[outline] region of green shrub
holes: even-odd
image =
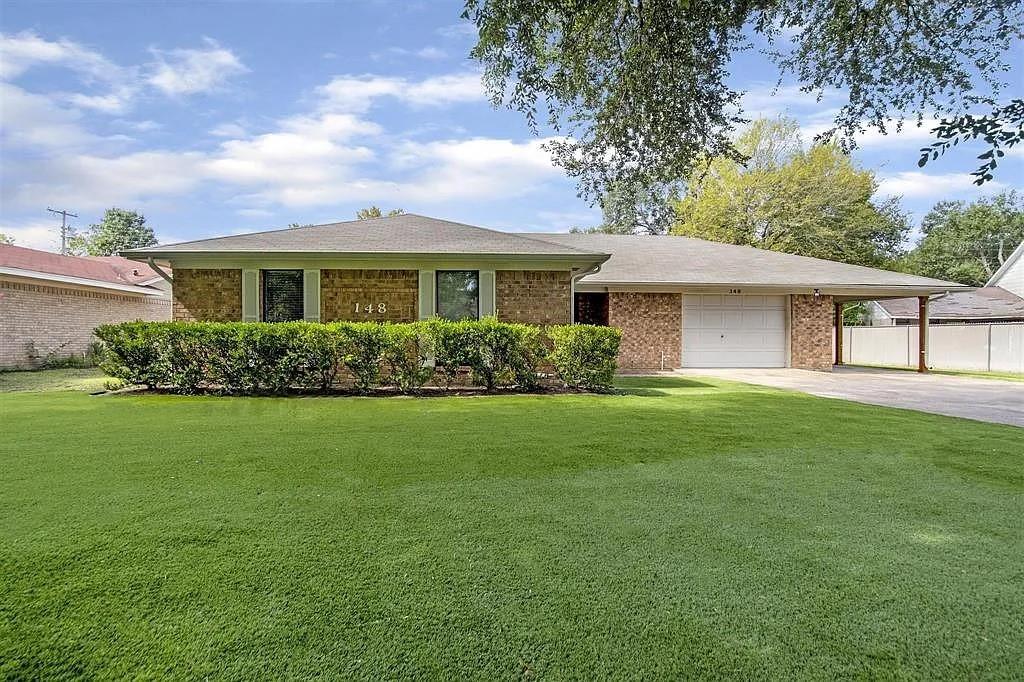
[[[537,384],[537,367],[543,356],[543,346],[540,340],[541,328],[524,324],[502,323],[492,316],[469,324],[466,359],[476,382],[483,384],[489,391],[499,386],[507,387],[515,385],[525,389],[535,388]]]
[[[333,325],[338,331],[341,337],[344,349],[344,364],[352,374],[357,391],[365,392],[380,385],[384,360],[384,353],[388,343],[388,335],[384,325],[373,322],[359,322],[357,323],[337,323]]]
[[[390,369],[390,382],[402,393],[417,393],[434,374],[434,368],[428,364],[432,353],[432,341],[429,327],[424,323],[412,323],[410,324],[392,324],[384,327],[387,341],[384,351],[384,358]]]
[[[129,384],[154,387],[162,377],[162,372],[158,364],[160,348],[156,341],[157,336],[164,323],[128,322],[124,323],[100,325],[94,332],[103,344],[99,366],[106,374],[121,379]]]
[[[491,317],[478,321],[449,322],[437,319],[408,324],[352,323],[226,323],[136,322],[100,326],[95,333],[103,343],[101,369],[126,383],[165,388],[182,394],[211,390],[240,395],[285,393],[293,389],[326,392],[336,383],[341,367],[347,370],[356,389],[364,393],[384,384],[405,392],[416,393],[435,375],[448,387],[463,368],[468,367],[477,383],[489,389],[514,386],[527,391],[538,386],[540,365],[550,360],[568,386],[598,389],[611,385],[620,334],[615,329],[577,326],[542,328],[528,325],[502,323]]]
[[[297,373],[295,379],[298,386],[309,390],[328,391],[335,382],[344,358],[342,338],[333,325],[303,323],[297,334],[299,347]]]
[[[477,323],[466,321],[455,322],[435,317],[422,323],[431,342],[433,356],[436,373],[440,375],[446,388],[450,388],[462,368],[470,366],[471,347],[474,343],[473,326]]]
[[[564,325],[547,327],[546,333],[552,344],[552,349],[548,357],[561,379],[567,386],[592,390],[607,390],[611,387],[617,366],[617,360],[621,339],[621,331],[613,327],[582,325]]]

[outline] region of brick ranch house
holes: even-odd
[[[628,370],[671,369],[681,367],[794,367],[829,371],[834,363],[833,328],[836,304],[844,301],[927,295],[965,287],[937,280],[846,264],[688,238],[583,234],[508,233],[411,214],[239,235],[132,250],[122,255],[157,267],[173,267],[173,317],[177,320],[238,321],[412,321],[437,315],[452,318],[494,315],[500,320],[544,325],[576,322],[617,326],[624,332],[619,367]]]
[[[170,285],[157,272],[146,265],[120,257],[75,257],[9,245],[0,245],[0,369],[19,369],[37,367],[48,359],[85,354],[94,340],[92,329],[103,323],[139,320],[167,320],[171,318]]]

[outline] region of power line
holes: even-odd
[[[66,220],[68,216],[76,218],[80,216],[76,214],[71,213],[66,210],[57,210],[47,207],[48,211],[62,216],[61,235],[61,248],[60,253],[63,255],[67,255],[67,240],[71,235],[69,232]]]

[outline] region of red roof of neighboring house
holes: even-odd
[[[137,285],[156,279],[161,276],[148,265],[117,256],[91,257],[67,256],[45,251],[9,245],[0,245],[0,267],[7,267],[118,284]]]

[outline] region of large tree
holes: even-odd
[[[719,2],[665,0],[466,0],[464,15],[478,27],[479,39],[471,54],[485,65],[485,84],[495,104],[505,104],[523,113],[534,130],[543,120],[565,135],[550,144],[555,160],[580,182],[581,194],[595,200],[627,178],[646,184],[673,181],[688,174],[701,154],[740,158],[730,139],[735,126],[742,122],[741,93],[729,84],[730,63],[739,52],[757,47],[779,68],[780,80],[794,80],[812,96],[838,90],[847,99],[836,111],[829,134],[848,147],[865,127],[886,131],[906,120],[916,122],[930,115],[962,116],[983,109],[999,118],[1009,71],[1005,54],[1020,37],[1024,4],[1019,0],[723,0]]]
[[[968,204],[962,201],[943,201],[935,205],[922,221],[922,237],[904,261],[904,270],[917,274],[981,287],[1024,239],[1024,200],[1017,194],[1011,191]]]
[[[90,225],[86,234],[73,236],[69,243],[69,252],[77,255],[106,256],[117,255],[121,250],[157,245],[157,240],[153,229],[147,225],[145,216],[135,211],[116,208],[106,209],[101,223]]]
[[[677,205],[678,220],[671,231],[676,234],[870,266],[888,266],[902,254],[901,247],[910,227],[895,198],[878,204],[871,201],[877,186],[872,172],[857,167],[848,155],[833,144],[820,144],[804,149],[797,125],[793,121],[758,119],[736,141],[735,147],[749,160],[743,164],[728,154],[699,162],[689,179],[687,193]]]
[[[633,183],[619,183],[611,188],[600,200],[603,218],[601,226],[584,229],[573,228],[573,232],[597,232],[615,234],[641,234],[656,235],[665,234],[674,222],[675,216],[675,203],[679,197],[679,188],[675,186],[657,185],[648,187]]]

